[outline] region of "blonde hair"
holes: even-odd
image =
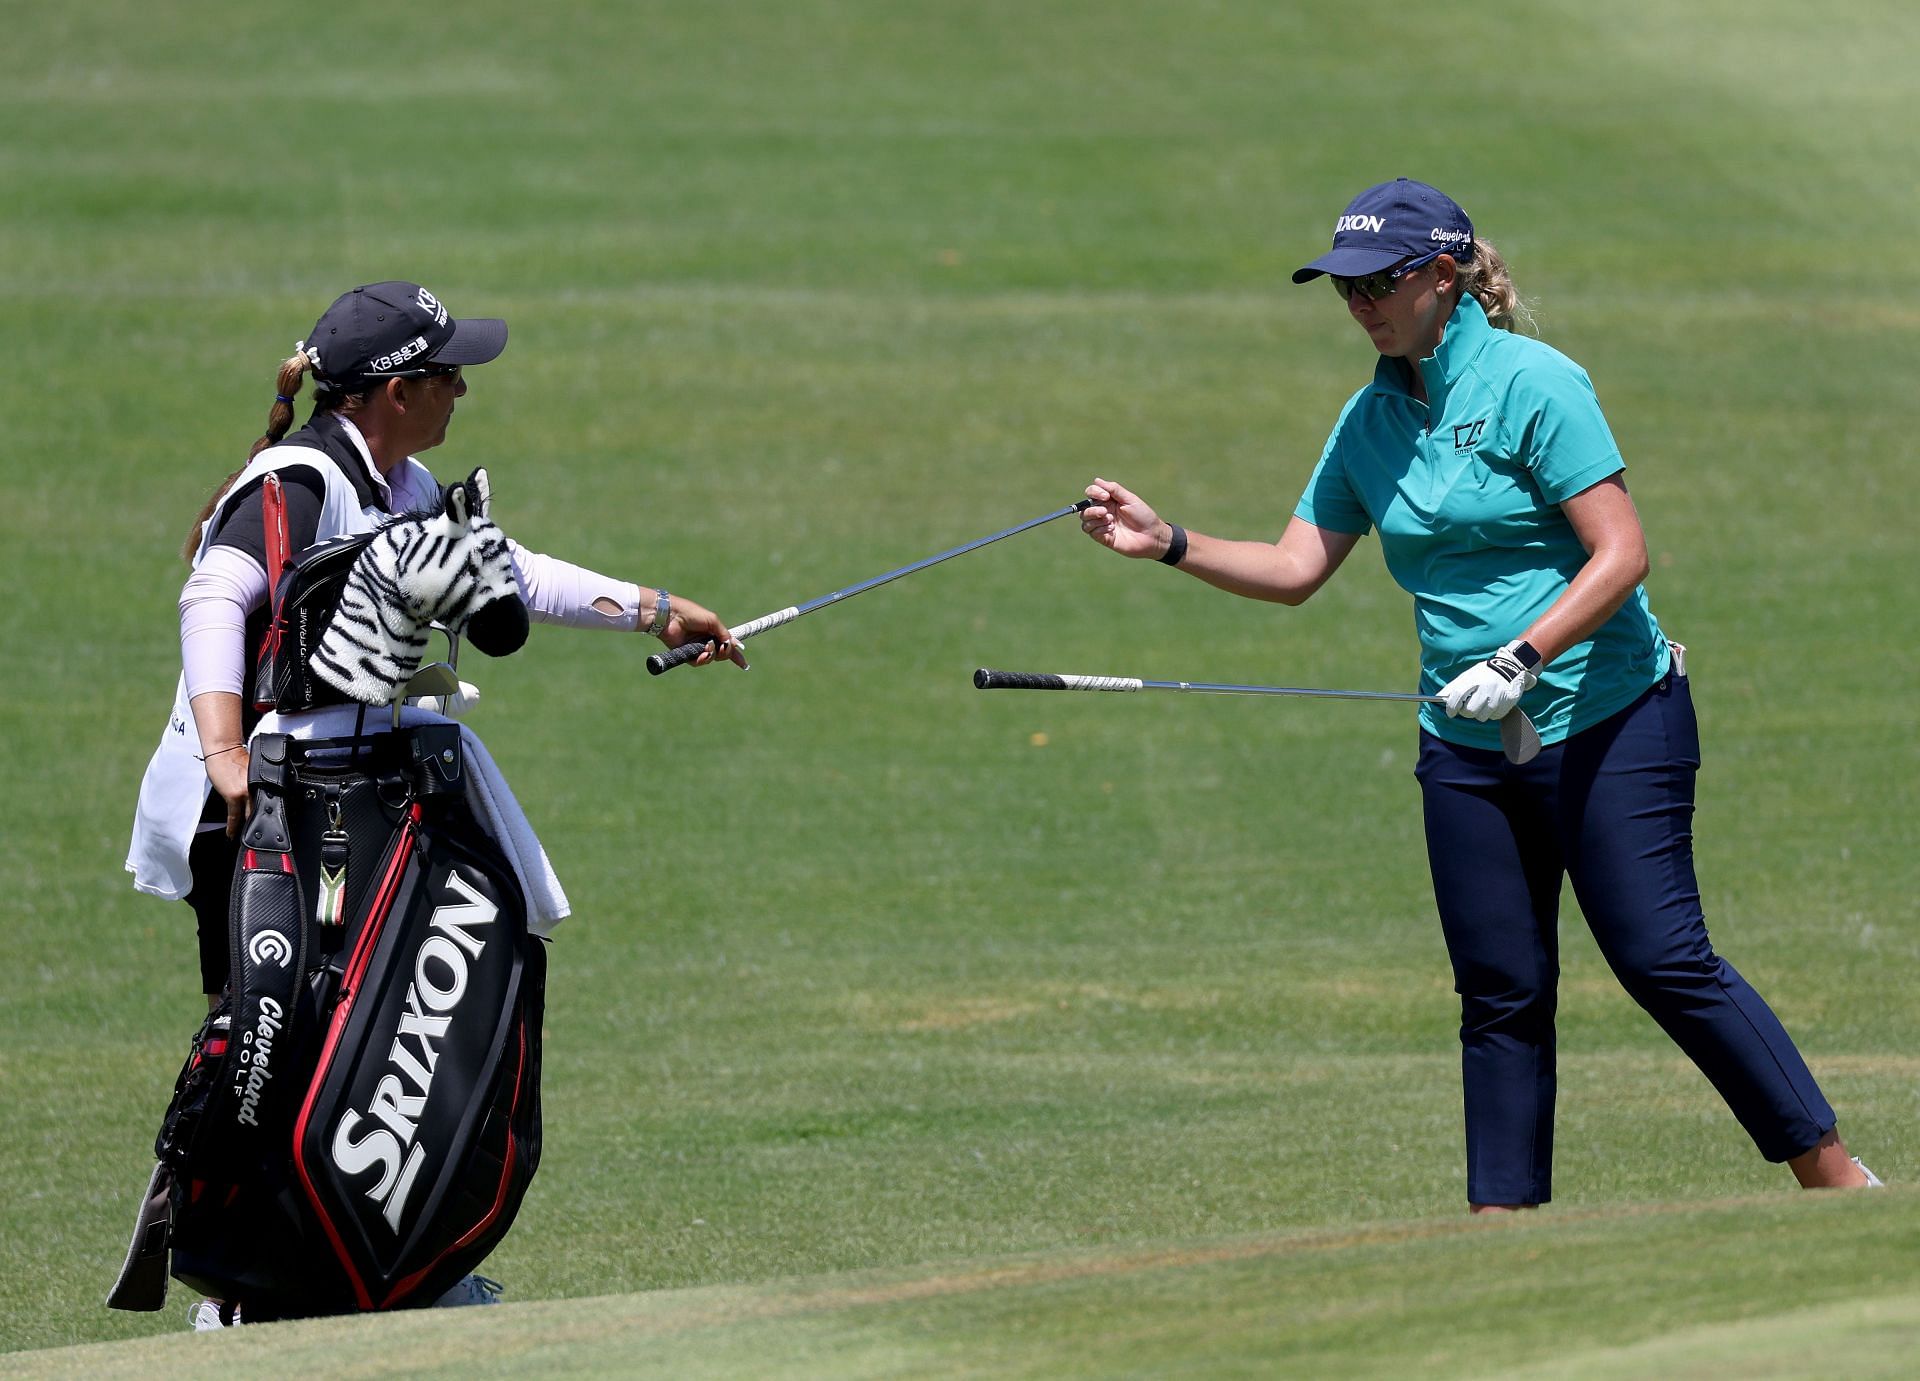
[[[1514,284],[1506,262],[1491,242],[1476,236],[1474,242],[1474,258],[1457,266],[1461,295],[1472,294],[1484,309],[1491,325],[1499,329],[1538,334],[1530,306],[1520,295]]]
[[[306,374],[317,368],[301,341],[293,354],[281,363],[277,376],[275,401],[271,407],[265,433],[249,448],[248,463],[262,451],[278,443],[285,437],[294,419],[293,401],[300,391]],[[199,548],[206,523],[244,469],[244,465],[231,474],[215,489],[198,514],[182,551],[183,557],[190,565]],[[316,410],[353,411],[364,399],[364,395],[328,392],[323,383],[316,385]]]

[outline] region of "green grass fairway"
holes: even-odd
[[[77,2],[0,8],[0,468],[9,588],[0,628],[0,1367],[161,1373],[232,1355],[261,1370],[320,1366],[695,1374],[1708,1374],[1872,1374],[1911,1348],[1920,1301],[1920,1093],[1920,660],[1913,368],[1920,304],[1904,233],[1920,222],[1911,115],[1920,99],[1920,9],[1884,0],[1825,10],[1773,0],[1390,9],[1345,3],[839,0],[298,7]],[[1061,506],[1106,474],[1205,532],[1277,536],[1339,409],[1374,360],[1329,290],[1287,283],[1358,188],[1404,173],[1446,186],[1506,254],[1549,339],[1589,369],[1622,446],[1654,555],[1651,607],[1691,652],[1705,747],[1696,848],[1714,942],[1776,1007],[1890,1195],[1803,1200],[1614,981],[1566,900],[1555,1203],[1510,1232],[1465,1223],[1454,996],[1427,880],[1407,706],[975,693],[974,667],[1404,690],[1416,674],[1410,612],[1370,543],[1302,610],[1235,601],[1156,565],[1118,562],[1059,522],[756,639],[751,670],[643,674],[651,641],[538,629],[526,654],[462,667],[487,696],[474,718],[546,841],[576,909],[551,952],[544,1163],[514,1230],[489,1264],[516,1306],[486,1315],[306,1325],[195,1343],[179,1318],[105,1311],[158,1121],[199,1009],[190,913],[133,893],[121,869],[136,789],[177,676],[178,547],[194,510],[260,434],[278,362],[344,287],[417,277],[463,315],[505,315],[513,342],[459,405],[439,473],[491,467],[500,524],[531,547],[693,597],[742,622]]]
[[[30,1375],[146,1378],[203,1374],[208,1365],[364,1376],[947,1377],[1088,1377],[1159,1374],[1568,1378],[1778,1376],[1907,1376],[1920,1334],[1920,1297],[1908,1271],[1920,1234],[1920,1199],[1906,1192],[1869,1203],[1771,1198],[1606,1210],[1524,1222],[1423,1221],[1051,1255],[490,1309],[266,1326],[217,1339],[184,1336],[39,1353],[16,1359]]]

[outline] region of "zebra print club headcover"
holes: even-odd
[[[314,673],[356,701],[376,705],[390,704],[419,667],[433,622],[465,635],[485,654],[499,656],[516,651],[526,640],[528,620],[504,534],[489,518],[490,488],[485,469],[476,469],[466,481],[445,487],[440,512],[401,516],[377,531],[352,565],[337,608],[311,657]]]

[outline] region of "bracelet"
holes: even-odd
[[[656,603],[654,617],[650,625],[642,631],[651,636],[660,636],[667,630],[671,617],[671,605],[669,592],[662,587],[656,590]]]
[[[215,756],[244,749],[246,745],[242,743],[229,746],[204,755],[194,755],[197,761],[204,762]]]
[[[1186,556],[1188,545],[1188,537],[1184,528],[1175,524],[1170,524],[1171,536],[1168,550],[1157,559],[1163,564],[1177,567]]]

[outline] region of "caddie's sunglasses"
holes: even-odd
[[[443,378],[450,378],[457,383],[463,366],[442,364],[425,366],[415,369],[395,371],[379,377],[386,378],[430,379]]]
[[[1345,301],[1349,301],[1355,290],[1375,302],[1390,295],[1396,290],[1398,280],[1406,274],[1431,262],[1445,251],[1437,250],[1431,253],[1405,262],[1392,268],[1357,277],[1329,276],[1336,292]]]

